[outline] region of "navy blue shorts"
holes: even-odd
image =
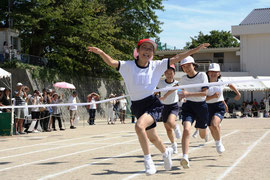
[[[195,128],[199,128],[203,129],[207,128],[207,126],[209,118],[208,111],[208,107],[205,101],[201,102],[198,102],[188,101],[182,105],[182,116],[183,124],[186,120],[187,121],[191,122],[192,125],[195,120],[196,120]]]
[[[221,101],[222,102],[212,103],[208,103],[207,106],[208,104],[209,117],[209,121],[208,126],[212,125],[211,124],[211,123],[213,116],[217,116],[218,117],[222,120],[224,116],[225,112],[225,106],[223,102]]]
[[[179,112],[179,107],[177,103],[173,103],[175,104],[165,105],[164,103],[164,107],[162,113],[162,120],[165,124],[166,123],[170,114],[173,114],[177,116]]]
[[[159,99],[156,97],[152,95],[140,100],[136,101],[132,101],[131,110],[133,115],[134,114],[138,120],[144,113],[146,113],[152,116],[154,120],[154,123],[145,129],[148,130],[156,127],[156,122],[160,119],[160,115],[162,111],[163,107],[163,106]]]

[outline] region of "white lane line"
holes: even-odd
[[[97,136],[102,136],[111,135],[111,133],[107,133],[105,134],[101,134],[88,136],[76,138],[62,140],[50,142],[42,143],[35,144],[24,146],[15,147],[11,148],[5,149],[0,150],[0,152],[8,151],[13,150],[22,149],[31,147],[45,145],[57,143],[65,142],[69,141],[82,139],[89,138]],[[127,131],[121,131],[117,133],[125,132]]]
[[[88,167],[97,163],[99,163],[103,161],[105,161],[125,155],[139,151],[141,151],[141,148],[139,148],[139,149],[122,154],[109,158],[98,161],[91,163],[86,164],[79,166],[68,169],[57,173],[45,176],[40,178],[39,180],[43,180],[56,177],[57,176],[59,176],[82,168]],[[144,170],[142,170],[133,175],[129,176],[130,178],[128,179],[130,179],[137,176],[141,174],[145,174]],[[239,131],[237,130],[222,136],[224,137],[228,136],[237,132]],[[196,149],[198,149],[204,146],[205,145],[202,145],[196,148],[193,148],[189,151],[191,152]],[[161,165],[164,163],[156,163],[156,165]],[[208,144],[212,142],[210,141],[206,143],[204,144]],[[174,158],[175,159],[177,158],[181,155],[179,155]],[[124,143],[127,144],[129,143]],[[151,146],[153,147],[152,144]]]
[[[248,155],[257,144],[261,142],[261,140],[262,140],[270,133],[270,129],[269,131],[265,132],[264,135],[263,135],[256,141],[251,145],[249,146],[247,150],[241,157],[236,160],[238,161],[234,161],[236,162],[224,172],[221,176],[217,178],[217,180],[221,180],[227,176],[242,160]]]
[[[140,175],[145,174],[145,172],[141,170],[142,171],[138,171],[140,172],[134,174],[122,179],[123,180],[127,180],[132,179]],[[210,140],[212,141],[209,141],[204,144],[199,145],[198,147],[192,148],[189,150],[189,153],[199,149],[205,146],[206,145],[214,142],[214,140]],[[236,130],[223,136],[221,137],[223,138],[231,135],[237,132],[239,132],[239,130]],[[173,159],[177,159],[183,154],[181,153],[182,154],[179,153],[178,155],[173,158]],[[158,163],[154,164],[159,166],[163,164],[163,162]]]
[[[119,145],[127,143],[134,141],[137,141],[137,139],[133,140],[132,140],[119,143],[115,143],[110,145],[104,146],[99,147],[85,150],[78,151],[76,152],[54,157],[41,160],[31,162],[18,165],[5,168],[0,169],[0,172],[16,168],[21,167],[27,166],[30,165],[37,163],[44,162],[52,160],[66,157],[76,155],[82,153],[88,152],[100,149],[104,149],[105,148]]]
[[[25,153],[24,153],[13,155],[8,156],[0,157],[0,161],[2,159],[12,158],[16,157],[23,156],[31,154],[38,153],[46,151],[56,150],[57,149],[61,149],[63,148],[76,146],[80,145],[93,144],[91,143],[102,141],[109,140],[121,137],[123,136],[117,136],[115,137],[108,138],[96,140],[93,141],[93,140],[85,142],[77,143],[73,143],[71,144],[58,147],[49,148],[33,151]]]
[[[101,162],[106,161],[119,157],[134,153],[138,151],[141,151],[141,148],[131,151],[121,154],[108,158],[101,160],[90,163],[75,167],[53,174],[50,174],[50,175],[39,178],[38,180],[43,180],[56,177],[57,176],[64,174],[69,173],[76,170],[87,167],[97,164]]]

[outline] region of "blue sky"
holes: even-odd
[[[205,34],[209,33],[212,30],[220,30],[231,31],[231,26],[240,24],[243,19],[255,8],[270,8],[270,0],[204,0],[164,0],[163,3],[165,10],[164,12],[160,11],[156,11],[160,21],[164,23],[161,27],[163,32],[159,34],[160,39],[162,43],[167,43],[171,48],[175,46],[178,49],[182,49],[186,43],[191,41],[190,37],[197,36],[199,31],[201,31]]]

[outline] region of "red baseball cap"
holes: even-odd
[[[144,43],[151,43],[153,46],[155,51],[157,49],[157,45],[153,40],[147,39],[143,39],[138,42],[137,47]]]

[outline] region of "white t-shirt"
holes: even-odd
[[[33,95],[30,99],[32,103],[32,105],[40,105],[41,104],[40,101],[40,97],[39,96],[33,97]],[[38,107],[34,107],[30,110],[34,112],[39,112],[40,110],[40,108]]]
[[[68,102],[68,103],[72,103],[73,104],[77,103],[77,98],[72,96],[70,96]],[[69,110],[77,110],[77,106],[75,105],[71,105],[70,107],[69,105]]]
[[[121,99],[119,102],[119,109],[122,110],[126,110],[126,107],[127,103],[126,99]]]
[[[207,96],[211,96],[215,94],[215,93],[219,93],[219,97],[218,98],[214,98],[212,99],[207,101],[207,103],[214,103],[222,101],[224,101],[223,91],[224,87],[224,85],[219,85],[221,86],[210,86],[208,90]],[[223,81],[221,80],[217,81],[219,82]]]
[[[182,85],[196,84],[203,83],[208,83],[208,79],[206,73],[202,72],[198,72],[194,77],[189,77],[186,75],[185,75],[180,79],[179,84]],[[192,96],[190,97],[186,97],[187,102],[188,101],[199,102],[205,101],[206,97],[207,96],[200,96],[194,97],[196,96]],[[189,92],[201,92],[201,91],[203,87],[196,87],[192,88],[185,88],[184,90],[188,91]],[[206,87],[208,87],[207,85]]]
[[[149,61],[149,63],[147,67],[141,67],[138,65],[136,60],[128,61],[119,61],[119,65],[118,69],[124,80],[132,101],[135,101],[143,99],[153,94],[154,89],[155,90],[162,75],[167,69],[169,66],[169,61],[168,59],[165,59],[161,60],[153,60]]]
[[[92,98],[91,101],[91,103],[94,103],[90,105],[90,109],[96,109],[97,107],[95,102],[96,102],[94,98]]]
[[[162,103],[167,105],[177,103],[179,100],[178,94],[176,89],[172,94],[171,94],[163,101],[161,101]],[[166,80],[161,80],[158,85],[157,87],[160,89],[162,88],[173,87],[178,84],[178,81],[175,80],[171,83],[167,83]],[[169,91],[162,91],[161,94],[161,96],[165,96],[163,95],[165,94]]]

